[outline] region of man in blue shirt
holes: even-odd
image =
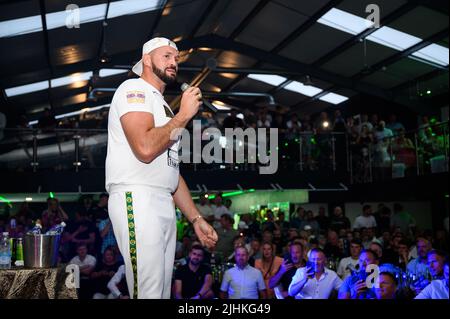
[[[267,299],[266,287],[263,278],[262,273],[257,269],[248,265],[249,254],[245,247],[237,247],[235,250],[235,254],[236,266],[226,271],[224,275],[220,290],[221,290],[220,295],[222,299],[258,299],[260,295],[261,299]]]
[[[346,278],[343,283],[339,291],[338,299],[375,299],[376,297],[374,290],[367,287],[366,282],[366,267],[371,264],[379,265],[378,256],[375,252],[369,250],[363,250],[359,257],[359,272],[352,275]]]

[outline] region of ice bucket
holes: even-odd
[[[24,261],[24,266],[27,268],[47,268],[56,267],[58,262],[59,249],[60,239],[61,235],[32,235],[26,234],[23,239]]]

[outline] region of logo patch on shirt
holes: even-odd
[[[177,151],[173,150],[169,148],[168,150],[167,157],[167,162],[168,166],[177,169],[179,169],[179,162],[178,155]]]
[[[142,91],[127,91],[126,95],[127,101],[127,103],[131,104],[133,103],[137,103],[141,104],[145,103],[145,93]]]

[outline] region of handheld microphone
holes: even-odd
[[[212,112],[215,113],[218,111],[216,107],[211,103],[205,99],[202,98],[202,104],[206,107]],[[192,86],[188,85],[190,84],[184,83],[181,85],[181,89],[183,92],[185,91]]]

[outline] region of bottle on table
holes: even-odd
[[[42,226],[40,220],[38,219],[35,224],[35,225],[32,229],[27,232],[28,235],[40,235],[42,230]]]
[[[16,247],[16,257],[15,266],[21,267],[24,266],[23,246],[23,240],[22,238],[18,238],[17,240]]]
[[[10,269],[11,267],[11,244],[9,238],[9,233],[7,232],[3,232],[0,242],[0,269]]]

